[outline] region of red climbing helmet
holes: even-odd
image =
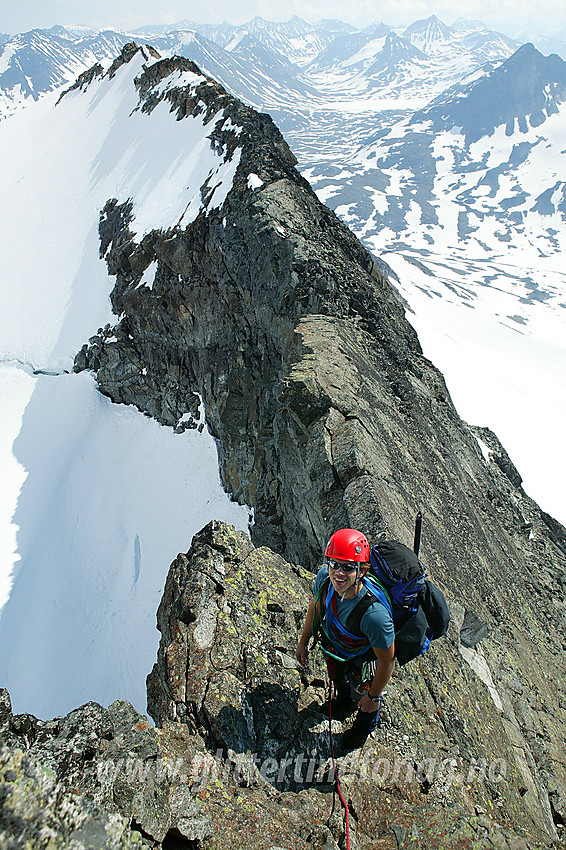
[[[346,528],[340,529],[333,533],[328,542],[325,552],[325,557],[345,561],[349,561],[359,563],[369,562],[370,558],[370,547],[367,539],[363,533],[354,529]]]

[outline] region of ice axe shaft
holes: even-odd
[[[414,546],[414,553],[418,558],[420,548],[422,527],[422,514],[420,510],[417,514],[415,523]]]

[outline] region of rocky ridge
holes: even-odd
[[[48,724],[4,711],[3,793],[10,837],[24,832],[10,782],[39,789],[59,806],[46,829],[61,821],[60,846],[92,819],[119,847],[135,840],[179,846],[235,846],[253,822],[266,846],[334,846],[340,839],[340,823],[329,820],[323,781],[299,791],[297,781],[268,782],[248,756],[257,752],[260,764],[316,749],[317,765],[328,756],[322,733],[310,724],[312,699],[321,697],[323,673],[318,663],[301,674],[292,657],[308,595],[308,576],[289,562],[313,568],[332,528],[348,525],[410,541],[415,510],[422,508],[427,519],[423,563],[447,592],[454,620],[448,640],[394,677],[388,722],[368,747],[393,763],[402,756],[418,767],[427,758],[455,758],[461,782],[419,775],[418,785],[353,773],[346,780],[362,846],[547,847],[558,841],[566,816],[565,718],[566,531],[522,492],[520,476],[494,434],[460,421],[439,372],[427,361],[395,295],[374,260],[296,172],[294,157],[270,119],[242,105],[211,80],[185,87],[172,84],[178,72],[197,72],[187,60],[175,58],[150,63],[136,82],[144,110],[166,97],[178,118],[197,113],[229,115],[233,126],[211,129],[211,142],[229,158],[238,146],[240,157],[233,185],[221,209],[206,211],[210,187],[202,187],[203,210],[187,228],[151,232],[138,242],[128,227],[131,198],[109,198],[100,220],[101,252],[117,282],[111,297],[117,325],[101,330],[77,356],[76,369],[95,369],[101,390],[117,402],[131,403],[173,428],[190,412],[199,426],[196,399],[203,397],[207,425],[218,440],[223,482],[235,498],[254,507],[253,542],[222,527],[209,527],[172,566],[158,619],[162,640],[158,662],[148,681],[149,708],[159,728],[155,731],[123,704],[79,710],[97,718],[91,743],[78,746],[71,716]],[[185,802],[187,768],[182,768],[162,793],[148,773],[133,782],[118,776],[100,791],[99,759],[138,757],[130,734],[146,733],[153,743],[141,762],[193,757],[240,759],[239,776],[200,789]],[[471,767],[506,763],[506,776],[475,780]],[[79,813],[65,825],[67,793],[74,794]],[[158,263],[152,288],[139,285],[147,267]],[[164,801],[159,815],[145,812],[147,797]],[[57,777],[62,787],[47,787],[43,764]],[[79,766],[63,752],[69,743]]]

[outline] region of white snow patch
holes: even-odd
[[[254,173],[249,173],[247,181],[248,188],[252,190],[261,188],[264,184],[264,181],[261,180],[258,175]]]
[[[229,115],[224,120],[222,124],[222,131],[231,131],[237,136],[241,135],[243,128],[241,125],[235,124]]]
[[[316,189],[317,196],[322,203],[327,203],[329,199],[330,199],[341,191],[341,187],[334,184],[330,184]]]
[[[377,54],[380,53],[384,46],[386,40],[384,36],[379,38],[372,39],[355,54],[347,59],[343,60],[343,66],[346,67],[358,64],[366,65],[376,60]]]
[[[490,695],[494,704],[499,711],[503,711],[503,704],[493,680],[490,668],[481,648],[475,649],[469,648],[460,644],[459,649],[460,653],[472,669],[484,683],[488,689]]]
[[[144,286],[150,289],[153,289],[153,285],[155,280],[155,276],[157,271],[158,265],[157,261],[153,261],[144,272],[142,277],[136,288]]]
[[[238,33],[225,45],[224,49],[228,52],[232,52],[247,35],[247,31],[243,30]]]
[[[489,463],[491,455],[491,451],[487,445],[482,439],[472,432],[479,446],[483,456],[486,462]]]
[[[177,70],[160,81],[152,90],[154,92],[159,95],[163,94],[172,89],[189,87],[194,88],[201,83],[206,81],[205,77],[190,71],[185,71]]]
[[[17,44],[8,42],[5,46],[3,50],[0,54],[0,74],[3,74],[9,68],[12,58],[16,53],[18,48]]]
[[[565,291],[563,273],[545,268],[540,258],[533,266],[532,277],[547,289],[551,283],[556,286],[556,308],[540,304],[526,308],[521,302],[523,290],[507,293],[501,286],[485,287],[478,282],[480,263],[473,265],[471,276],[461,276],[454,272],[459,266],[455,256],[443,260],[436,245],[434,257],[425,261],[433,275],[428,275],[396,251],[381,255],[401,279],[396,286],[413,309],[406,316],[417,332],[425,355],[441,370],[459,415],[470,424],[487,426],[496,433],[523,478],[523,487],[542,507],[561,522],[566,523],[562,481],[566,474],[565,459],[556,449],[563,443],[563,424],[566,420],[566,397],[555,388],[563,385],[566,366],[566,310],[557,306]],[[526,326],[501,319],[510,314],[510,309],[529,309],[532,317]],[[491,276],[498,268],[493,261],[482,266]],[[508,275],[512,272],[506,258],[499,268]],[[465,255],[460,262],[464,267],[472,261]],[[516,274],[522,278],[526,264]],[[477,298],[469,277],[475,281]]]

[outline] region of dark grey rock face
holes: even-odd
[[[241,156],[232,187],[221,210],[206,211],[209,188],[203,186],[204,210],[185,230],[152,231],[138,244],[128,229],[127,199],[109,199],[101,220],[102,251],[117,282],[112,297],[118,325],[94,337],[77,356],[76,369],[96,369],[101,390],[117,402],[130,403],[174,428],[185,413],[195,409],[195,392],[204,399],[208,426],[218,440],[222,477],[228,492],[255,509],[254,544],[266,544],[292,562],[314,566],[332,529],[341,526],[359,527],[374,537],[385,531],[406,542],[411,540],[414,515],[420,507],[426,515],[422,561],[447,591],[461,627],[468,609],[491,630],[478,645],[457,648],[450,663],[445,653],[430,683],[447,725],[493,741],[503,735],[523,793],[520,808],[503,806],[513,824],[524,818],[553,837],[564,816],[566,700],[564,654],[566,643],[566,531],[522,492],[520,476],[494,435],[471,428],[458,418],[441,375],[423,355],[402,307],[367,252],[315,195],[294,169],[294,158],[270,119],[243,106],[210,81],[189,94],[178,88],[167,95],[178,118],[223,109],[240,132],[211,130],[211,142],[229,158],[238,146]],[[169,59],[151,66],[138,84],[149,111],[159,95],[154,86],[173,70],[188,68],[187,60]],[[407,702],[408,725],[416,730],[421,696]],[[146,268],[157,260],[154,288],[137,287]],[[170,717],[174,709],[166,700],[157,716]],[[470,699],[471,685],[480,688],[483,702]]]
[[[302,341],[295,328],[303,315],[321,315],[353,323],[388,352],[383,364],[394,382],[403,381],[408,352],[421,352],[416,336],[369,254],[327,208],[321,205],[294,167],[294,158],[271,121],[236,102],[211,83],[203,86],[189,102],[179,89],[172,105],[180,116],[221,108],[243,129],[236,139],[243,151],[233,189],[221,211],[201,216],[184,232],[152,232],[138,246],[129,231],[127,203],[108,202],[100,220],[101,249],[117,282],[112,296],[114,311],[125,316],[113,331],[118,341],[106,344],[103,333],[78,355],[76,367],[97,369],[101,389],[117,401],[134,403],[166,424],[174,425],[186,410],[186,399],[195,390],[203,395],[210,428],[222,444],[221,462],[225,484],[235,497],[256,507],[256,537],[305,562],[316,558],[327,535],[328,520],[305,516],[305,487],[310,487],[303,459],[295,453],[303,414],[311,422],[329,410],[325,392],[317,399],[308,387],[288,383],[291,366],[302,358]],[[148,110],[153,105],[152,86],[175,69],[195,69],[187,60],[166,60],[151,67],[138,85],[147,95]],[[152,290],[137,286],[146,267],[157,259],[158,270]],[[235,134],[212,133],[213,143],[225,146],[228,157],[236,144]],[[287,396],[314,408],[304,412],[289,409]],[[248,174],[257,174],[264,184],[259,190],[248,187]],[[295,530],[298,522],[307,538],[299,540]],[[314,496],[313,511],[320,513]]]

